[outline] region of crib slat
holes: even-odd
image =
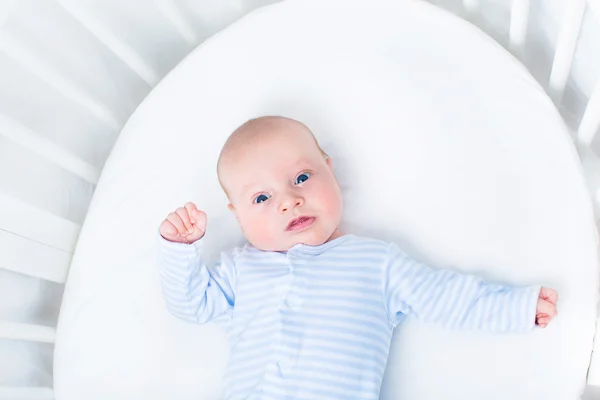
[[[511,11],[511,16],[510,31],[509,35],[510,39],[510,49],[517,54],[523,54],[527,32],[529,17],[530,0],[513,0]]]
[[[122,125],[109,108],[92,98],[82,90],[59,74],[41,58],[14,40],[8,35],[4,35],[0,44],[0,48],[4,53],[15,61],[25,69],[39,78],[67,98],[87,109],[93,115],[112,129],[119,131]]]
[[[589,147],[593,141],[600,126],[600,79],[596,84],[595,88],[590,98],[578,130],[577,135],[579,142]]]
[[[0,338],[3,339],[20,340],[47,343],[54,343],[56,336],[56,329],[48,326],[37,325],[24,323],[0,321]]]
[[[587,0],[590,8],[593,12],[596,17],[597,21],[599,21],[600,23],[600,0]]]
[[[13,141],[69,171],[96,185],[98,181],[100,173],[96,168],[68,152],[68,151],[37,133],[22,125],[13,119],[1,113],[0,114],[0,135],[6,136]]]
[[[564,2],[566,10],[556,48],[549,84],[549,93],[556,104],[560,103],[564,92],[569,75],[572,63],[582,22],[586,7],[586,0],[569,0],[568,2]]]
[[[67,252],[73,252],[81,227],[77,224],[35,207],[21,201],[15,198],[0,193],[0,229],[6,232],[12,233]]]
[[[159,75],[127,44],[115,36],[109,29],[104,26],[94,17],[89,13],[83,10],[77,1],[67,0],[56,0],[59,4],[101,42],[109,49],[143,80],[152,88],[159,82]]]
[[[65,283],[70,265],[72,254],[4,231],[0,229],[0,268],[59,283]]]
[[[589,389],[595,389],[594,392],[600,393],[600,338],[597,334],[594,339],[592,352],[589,365],[587,377],[587,383],[589,386],[592,385],[595,387]],[[596,321],[596,332],[600,332],[600,316]],[[599,398],[597,397],[593,397],[585,397],[581,400],[588,400]],[[596,203],[600,203],[600,198],[597,192],[596,197]]]
[[[154,3],[162,11],[165,16],[176,28],[181,35],[190,45],[194,45],[198,42],[198,38],[194,30],[177,5],[173,0],[159,0]]]
[[[466,12],[470,14],[475,12],[479,7],[480,5],[480,0],[463,0],[463,5]]]
[[[43,387],[0,387],[0,400],[54,400],[54,395],[52,388]]]

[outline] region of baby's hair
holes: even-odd
[[[310,134],[315,144],[321,153],[325,160],[329,158],[328,154],[323,151],[311,130],[304,124],[296,120],[290,118],[279,116],[261,116],[263,117],[254,118],[247,121],[240,126],[229,136],[222,149],[217,164],[217,173],[220,185],[229,199],[229,195],[221,178],[221,173],[223,166],[228,159],[229,153],[236,147],[243,143],[259,140],[263,136],[274,131],[285,131],[285,125],[295,125]]]

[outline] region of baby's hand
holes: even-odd
[[[552,289],[543,287],[540,292],[537,304],[536,313],[536,322],[541,328],[545,328],[552,319],[557,315],[556,304],[558,297],[557,292]]]
[[[174,212],[170,213],[160,226],[159,231],[163,238],[172,242],[183,243],[192,243],[198,240],[204,236],[206,229],[206,224],[207,218],[205,213],[198,210],[194,203],[189,202],[183,207],[177,208]]]

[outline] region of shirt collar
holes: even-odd
[[[351,234],[346,234],[331,240],[320,245],[309,245],[301,243],[297,244],[293,246],[286,252],[280,252],[283,254],[303,255],[308,256],[314,256],[319,255],[331,249],[336,246],[345,242],[355,236]]]

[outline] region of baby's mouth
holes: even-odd
[[[314,222],[315,218],[316,217],[302,216],[292,220],[288,225],[286,230],[289,231],[294,231],[303,229],[309,226]]]

